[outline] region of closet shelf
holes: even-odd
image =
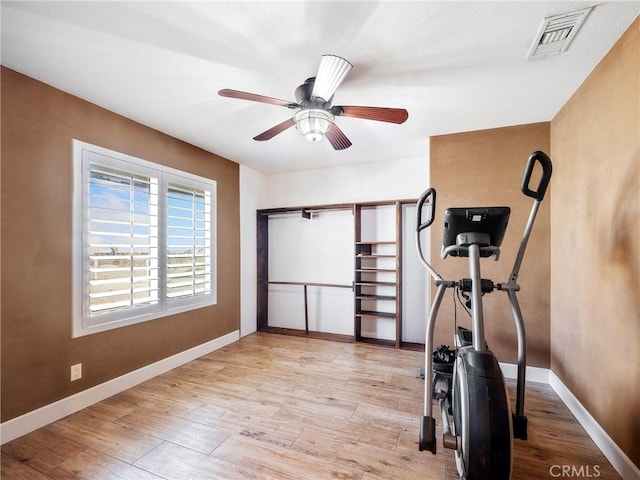
[[[395,245],[397,241],[358,241],[354,243],[357,245]]]
[[[364,294],[356,296],[356,299],[361,300],[390,300],[395,301],[397,297],[393,295],[373,295]]]
[[[396,269],[392,269],[372,268],[358,268],[357,267],[356,272],[367,273],[382,273],[380,272],[389,273],[396,273]]]
[[[356,286],[372,286],[370,287],[379,286],[396,286],[396,282],[392,282],[372,281],[360,281],[355,283]]]
[[[356,313],[356,316],[363,317],[385,318],[394,319],[396,318],[396,313],[392,312],[385,312],[373,311],[363,310]]]

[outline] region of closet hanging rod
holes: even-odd
[[[394,205],[398,203],[402,205],[409,204],[415,204],[418,199],[406,199],[394,200],[389,200],[369,201],[342,203],[300,206],[271,208],[257,210],[258,214],[262,216],[282,215],[291,214],[298,214],[304,211],[307,212],[315,212],[345,210],[353,210],[356,206],[360,206],[364,208],[368,208],[385,205]]]
[[[327,287],[342,288],[346,288],[353,289],[353,284],[348,285],[342,284],[321,283],[313,282],[298,282],[276,281],[267,281],[266,284],[277,285],[293,285],[308,286]]]
[[[354,204],[333,204],[331,205],[296,207],[285,207],[260,210],[257,212],[263,216],[285,215],[292,214],[298,214],[302,212],[307,212],[316,213],[326,211],[353,210]]]

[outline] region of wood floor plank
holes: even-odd
[[[233,436],[210,455],[228,466],[229,471],[238,474],[227,478],[246,478],[292,480],[311,480],[326,479],[361,480],[363,473],[356,465],[344,465],[313,455],[309,455],[299,450],[278,448],[249,439]]]
[[[364,397],[368,399],[368,403],[394,409],[398,408],[399,402],[403,398],[399,393],[401,389],[393,384],[391,376],[385,377],[378,377],[377,379],[363,378],[352,376],[347,382],[344,389],[353,393],[356,398],[360,399]],[[418,401],[420,397],[414,396],[415,400]]]
[[[196,396],[189,392],[184,392],[180,388],[166,387],[161,376],[115,395],[111,398],[129,403],[137,406],[141,406],[159,412],[177,416],[181,416],[194,408],[205,403],[204,399]]]
[[[298,399],[292,400],[288,403],[282,406],[278,413],[280,418],[286,418],[293,415],[304,416],[316,415],[325,419],[331,421],[335,418],[351,418],[358,407],[358,403],[339,401],[332,402],[328,400],[324,402],[324,399],[319,400],[316,398],[311,398],[307,399]]]
[[[165,479],[222,480],[227,480],[231,478],[226,470],[215,459],[205,454],[168,442],[163,443],[136,461],[134,465],[139,468],[159,476]]]
[[[256,333],[2,446],[2,477],[11,480],[124,479],[128,480],[237,479],[317,480],[334,478],[360,480],[457,479],[454,453],[442,447],[438,406],[433,405],[437,421],[438,455],[417,451],[424,382],[416,376],[425,354],[377,346],[261,333]],[[527,383],[525,408],[529,421],[529,441],[514,440],[513,480],[548,480],[563,467],[574,468],[611,480],[620,478],[549,385]],[[515,395],[515,382],[508,381],[512,403]]]
[[[51,480],[51,477],[12,457],[3,453],[1,456],[0,478],[4,480]]]
[[[352,418],[360,420],[363,423],[367,423],[387,427],[396,427],[399,429],[410,428],[416,425],[416,415],[404,412],[397,409],[383,407],[363,401],[359,404]]]
[[[85,412],[95,416],[101,417],[105,419],[115,421],[139,408],[136,404],[124,401],[123,399],[114,396],[92,405],[86,408]]]
[[[334,417],[328,421],[326,416],[318,415],[303,409],[296,409],[286,405],[275,415],[275,419],[285,419],[303,427],[303,431],[310,428],[322,432],[326,435],[332,436],[338,440],[342,440],[351,443],[359,443],[392,450],[396,447],[401,430],[397,428],[368,424],[352,418]]]
[[[346,466],[354,466],[363,471],[381,478],[391,479],[436,478],[441,479],[444,474],[444,467],[438,463],[427,465],[427,459],[420,456],[409,456],[394,449],[387,449],[339,439],[336,435],[328,435],[326,430],[318,430],[307,428],[298,438],[291,447],[292,450],[297,450],[318,458],[323,458],[326,462]]]
[[[80,411],[45,427],[45,430],[59,435],[128,463],[133,462],[160,444],[162,440],[153,436],[130,429],[125,426],[89,414],[84,411]]]
[[[40,429],[17,439],[2,447],[2,460],[3,480],[5,479],[5,458],[11,458],[11,463],[18,462],[31,470],[17,470],[9,465],[9,470],[19,474],[17,478],[21,480],[33,475],[33,471],[41,473],[43,477],[53,479],[113,480],[117,479],[158,480],[157,476],[147,471],[139,469],[127,463],[93,449],[81,443],[63,437],[45,429]],[[41,480],[37,475],[33,478]]]
[[[231,433],[287,448],[293,443],[303,430],[299,423],[285,419],[269,418],[235,411],[222,408],[216,405],[204,405],[188,413],[185,417],[190,420],[212,426]]]
[[[159,413],[139,406],[136,410],[116,420],[117,424],[125,426],[129,429],[163,439],[178,445],[206,454],[210,453],[229,437],[230,432],[205,424],[187,419]]]

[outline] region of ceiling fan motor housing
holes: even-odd
[[[331,103],[332,97],[325,101],[319,98],[312,99],[311,96],[315,82],[315,77],[307,78],[304,83],[296,88],[295,93],[296,100],[301,108],[312,108],[329,110]]]

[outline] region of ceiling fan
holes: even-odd
[[[222,89],[217,93],[222,96],[282,106],[292,109],[298,109],[294,116],[254,137],[258,141],[265,141],[295,125],[298,131],[311,141],[319,141],[325,136],[335,150],[343,150],[353,145],[338,126],[334,123],[335,117],[341,116],[366,119],[400,124],[407,120],[409,114],[405,109],[363,106],[331,106],[334,93],[352,67],[351,63],[341,57],[333,55],[323,55],[316,76],[309,78],[294,91],[297,103],[266,96],[229,89]]]

